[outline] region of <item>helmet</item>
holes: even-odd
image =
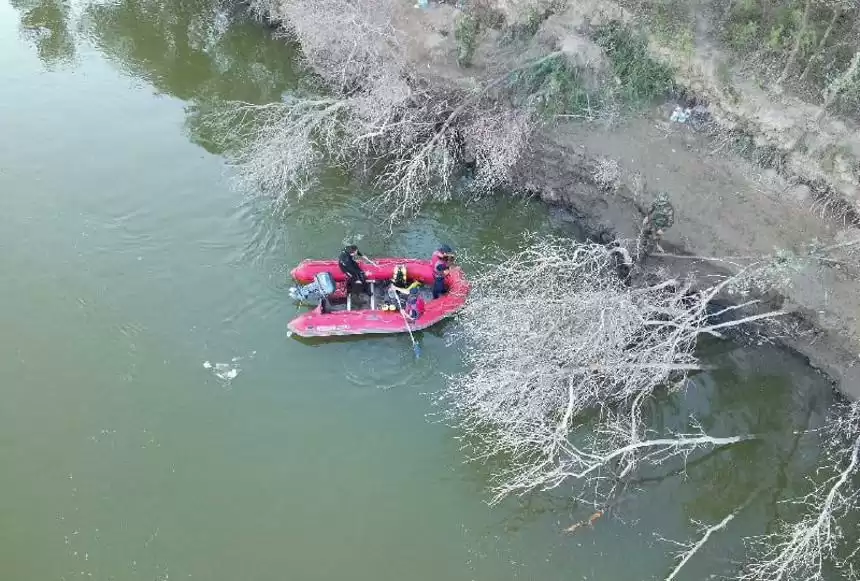
[[[439,251],[445,254],[449,254],[454,253],[452,249],[449,245],[445,244],[444,244],[439,247]]]

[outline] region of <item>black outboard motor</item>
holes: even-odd
[[[322,272],[314,276],[314,281],[306,285],[289,288],[289,294],[294,300],[312,305],[316,305],[335,292],[336,287],[335,282],[332,276],[329,272]]]

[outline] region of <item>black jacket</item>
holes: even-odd
[[[346,274],[354,278],[361,278],[364,276],[363,272],[358,264],[346,248],[340,255],[338,261],[340,269]],[[359,251],[357,256],[363,256]]]

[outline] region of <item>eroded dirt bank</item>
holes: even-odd
[[[761,310],[778,307],[790,313],[770,337],[809,358],[810,363],[831,377],[841,391],[853,398],[860,397],[860,256],[837,252],[822,259],[809,260],[810,248],[833,247],[860,238],[857,220],[860,147],[856,123],[827,113],[820,104],[805,102],[743,69],[743,63],[735,63],[716,38],[714,4],[700,1],[673,7],[690,17],[681,44],[641,14],[648,5],[630,1],[586,0],[570,3],[547,17],[539,33],[574,52],[593,69],[606,68],[606,53],[588,40],[590,29],[615,20],[641,27],[648,34],[651,57],[672,67],[679,90],[707,105],[709,125],[699,131],[669,120],[677,100],[652,109],[643,117],[614,118],[608,123],[579,124],[562,121],[543,128],[517,168],[515,186],[534,193],[547,202],[569,208],[581,228],[594,238],[635,238],[648,205],[658,191],[667,192],[676,209],[676,224],[667,232],[663,246],[668,256],[650,258],[648,268],[664,270],[666,275],[707,277],[735,273],[752,260],[779,258],[782,262],[755,297],[763,299]],[[501,2],[513,15],[517,2]]]
[[[362,168],[371,160],[390,159],[378,183],[393,216],[405,216],[431,200],[449,200],[455,169],[471,163],[482,194],[500,187],[532,193],[549,203],[569,209],[584,232],[597,239],[636,238],[646,209],[659,191],[667,193],[675,208],[675,223],[664,238],[664,256],[649,258],[648,267],[668,276],[709,276],[736,272],[752,262],[767,266],[767,280],[756,281],[763,308],[780,308],[790,313],[770,335],[804,355],[854,398],[860,395],[860,246],[839,246],[860,238],[856,208],[860,150],[852,123],[782,93],[770,93],[729,66],[709,27],[716,21],[692,19],[687,43],[660,42],[638,10],[608,0],[464,2],[461,7],[432,2],[426,9],[392,0],[363,3],[345,18],[342,5],[261,0],[256,10],[288,26],[301,45],[308,63],[333,93],[333,99],[283,104],[282,137],[272,149],[267,142],[249,173],[265,181],[276,174],[271,190],[286,190],[302,178],[322,136],[338,136],[325,143],[345,167]],[[704,132],[669,119],[681,96],[705,101],[710,119]],[[320,28],[321,13],[336,22]],[[643,112],[643,103],[664,102]]]
[[[669,256],[649,258],[647,266],[672,275],[706,277],[739,271],[737,258],[773,255],[778,250],[801,253],[811,240],[838,243],[858,233],[810,211],[811,199],[805,187],[790,185],[774,171],[764,171],[745,160],[722,152],[714,153],[712,141],[668,120],[665,106],[646,118],[631,120],[613,128],[559,126],[545,132],[519,167],[517,186],[538,195],[544,201],[570,209],[578,225],[590,236],[607,239],[612,237],[631,238],[637,235],[646,208],[656,191],[667,191],[676,209],[675,225],[665,235],[663,248]],[[764,300],[762,308],[781,307],[791,313],[772,339],[808,358],[811,364],[832,378],[840,390],[854,399],[860,397],[860,287],[848,261],[809,261],[788,269],[776,290],[758,296]],[[606,165],[616,172],[614,183],[608,183]]]
[[[852,209],[858,205],[856,161],[858,133],[850,121],[828,115],[819,107],[783,93],[769,93],[752,79],[727,65],[728,57],[713,41],[707,18],[699,17],[694,24],[692,42],[682,49],[651,34],[650,55],[672,67],[679,88],[707,104],[711,122],[706,130],[694,131],[690,126],[669,121],[677,101],[669,101],[640,115],[616,115],[587,124],[562,118],[539,128],[516,167],[512,186],[572,212],[578,226],[590,236],[603,239],[636,237],[648,205],[659,190],[668,193],[676,209],[676,222],[663,239],[665,252],[686,257],[652,257],[648,268],[664,269],[666,275],[706,277],[734,273],[752,260],[790,257],[764,285],[762,309],[778,307],[790,313],[770,337],[809,358],[810,363],[831,377],[841,391],[856,399],[860,395],[860,257],[835,252],[823,260],[806,260],[812,247],[831,247],[860,237]],[[636,24],[640,18],[619,3],[603,0],[581,0],[544,16],[535,38],[549,47],[569,52],[572,59],[596,74],[611,68],[604,50],[588,39],[594,27],[615,20]],[[442,4],[429,11],[416,11],[409,25],[423,33],[429,61],[444,63],[446,51],[454,50],[456,11]],[[438,68],[438,74],[460,80],[493,68],[495,32],[485,29],[471,69]],[[511,21],[517,18],[518,2],[497,3]],[[747,146],[742,152],[737,146],[740,135]]]

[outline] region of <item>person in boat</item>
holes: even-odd
[[[436,267],[439,262],[444,262],[449,265],[455,258],[455,254],[449,245],[442,245],[435,251],[434,251],[431,257],[431,265],[435,271]]]
[[[395,310],[398,300],[397,293],[408,296],[413,289],[421,286],[421,281],[413,281],[410,285],[408,277],[407,269],[405,265],[401,264],[395,267],[391,280],[389,282],[387,290],[387,302],[385,306],[385,310]]]
[[[413,288],[409,293],[409,296],[406,302],[406,306],[404,310],[404,314],[410,322],[414,322],[423,315],[425,308],[425,300],[421,297],[417,288]]]
[[[401,264],[396,266],[391,280],[391,284],[390,288],[402,294],[407,295],[414,289],[421,286],[421,281],[416,280],[411,283],[409,283],[408,271],[406,266]]]
[[[433,299],[436,299],[447,293],[446,278],[449,272],[449,264],[445,261],[438,261],[434,267],[434,281],[432,291]]]
[[[352,293],[356,283],[360,284],[364,292],[369,294],[366,276],[356,260],[356,258],[363,258],[363,255],[356,245],[349,245],[344,248],[339,257],[338,264],[341,270],[346,276],[346,290],[347,294]]]
[[[431,266],[433,270],[434,281],[433,290],[433,298],[436,299],[447,292],[445,281],[447,275],[450,267],[450,263],[455,259],[455,254],[451,247],[445,244],[440,246],[431,256]]]

